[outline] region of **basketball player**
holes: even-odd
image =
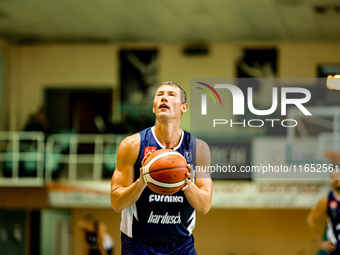
[[[326,251],[333,255],[340,255],[340,173],[332,172],[331,175],[331,183],[333,188],[331,192],[326,196],[320,199],[314,208],[312,209],[307,218],[307,222],[310,228],[314,238],[318,246],[318,248]],[[328,240],[325,241],[322,239],[324,230],[326,225],[327,221],[327,234]]]
[[[104,243],[105,239],[106,229],[104,224],[98,221],[94,220],[94,218],[90,214],[84,215],[78,223],[79,228],[82,230],[83,238],[84,254],[87,255],[107,255],[107,252],[104,247]]]
[[[210,151],[207,144],[179,128],[182,114],[188,110],[185,91],[178,85],[172,82],[163,82],[156,92],[153,104],[153,111],[156,117],[155,126],[146,129],[125,139],[120,145],[117,156],[117,166],[114,172],[111,183],[111,204],[114,210],[121,213],[121,230],[122,254],[131,255],[136,254],[140,255],[149,254],[181,254],[185,255],[196,254],[192,232],[195,225],[195,210],[205,215],[210,210],[212,197],[212,183],[209,173],[196,172],[196,176],[190,173],[182,190],[170,196],[160,195],[152,192],[147,186],[143,178],[141,165],[143,158],[151,152],[163,148],[171,148],[181,153],[186,159],[192,173],[196,166],[210,166]]]

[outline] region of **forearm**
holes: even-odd
[[[210,210],[211,206],[211,196],[210,192],[206,189],[202,188],[201,189],[197,187],[194,183],[190,183],[188,188],[184,190],[184,192],[188,201],[191,206],[199,212],[203,214],[205,214]]]
[[[107,255],[107,251],[104,249],[103,245],[99,245],[99,250],[101,255]]]
[[[320,247],[323,241],[321,236],[318,232],[318,231],[311,229],[311,232],[314,240],[315,240],[317,247]]]
[[[111,205],[113,209],[117,212],[119,212],[126,208],[127,208],[134,204],[139,198],[143,191],[146,186],[146,185],[142,180],[138,179],[128,187],[120,187],[116,189],[111,192]]]
[[[310,220],[307,223],[310,229],[312,235],[318,247],[320,247],[323,241],[322,236],[322,232],[323,232],[322,228],[320,228],[319,224]]]

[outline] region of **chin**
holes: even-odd
[[[162,113],[158,113],[157,116],[160,117],[164,117],[169,116],[169,113],[161,112]]]

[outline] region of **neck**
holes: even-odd
[[[160,143],[167,148],[172,148],[176,147],[179,143],[181,139],[182,132],[179,127],[179,123],[175,122],[165,124],[160,122],[156,120],[154,131],[157,138]]]

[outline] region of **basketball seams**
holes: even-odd
[[[150,171],[149,170],[152,165],[158,160],[164,157],[174,155],[182,157],[185,161],[186,163],[186,161],[182,154],[174,150],[172,151],[165,152],[157,155],[153,158],[146,164],[142,167],[143,171],[143,175],[144,181],[148,183],[152,183],[154,185],[165,188],[177,188],[180,186],[185,184],[187,178],[181,181],[173,183],[162,182],[155,179],[150,175]],[[170,167],[172,168],[168,168],[160,169],[154,172],[156,172],[171,169],[179,169],[184,167]]]
[[[160,187],[169,188],[175,188],[181,185],[185,184],[186,179],[183,180],[175,183],[167,183],[158,181],[154,179],[149,175],[146,175],[147,182],[149,182]]]
[[[188,168],[181,166],[177,166],[179,167],[174,167],[164,168],[156,170],[153,170],[151,173],[155,173],[166,170],[170,170],[181,169],[186,169]],[[149,173],[151,172],[147,172],[147,173],[144,174],[151,174]]]
[[[180,156],[184,159],[185,159],[179,152],[175,151],[171,152],[165,152],[158,155],[151,159],[147,164],[143,166],[143,175],[148,174],[149,172],[149,170],[152,164],[159,159],[170,155],[175,155]]]

